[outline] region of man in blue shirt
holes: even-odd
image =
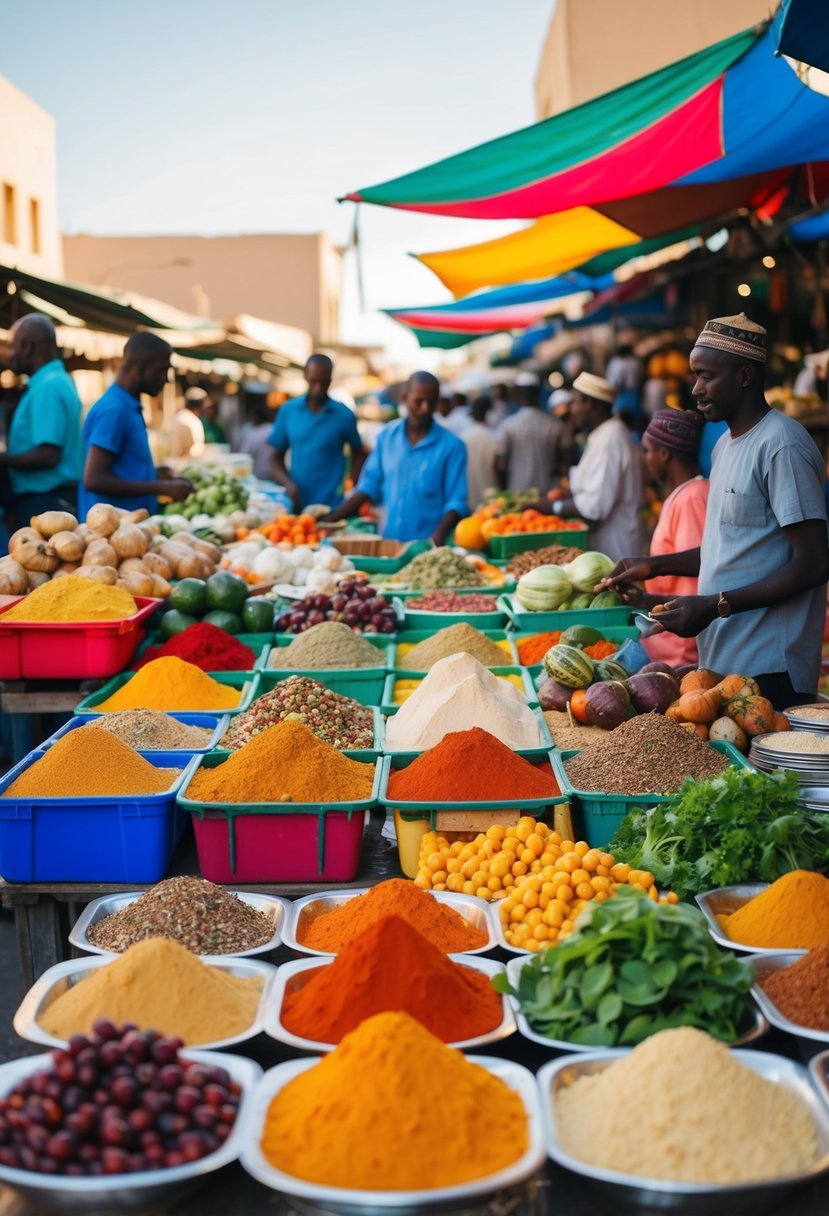
[[[83,483],[79,488],[78,503],[81,519],[96,502],[105,502],[130,510],[145,508],[151,513],[157,512],[157,496],[162,495],[176,501],[184,500],[192,490],[190,482],[183,478],[165,478],[156,470],[151,453],[140,398],[142,392],[154,397],[161,392],[168,376],[172,351],[169,344],[150,332],[139,332],[131,337],[126,344],[122,363],[115,380],[89,412],[83,426],[81,439],[85,456]]]
[[[355,492],[326,519],[331,522],[354,515],[365,502],[382,503],[386,506],[385,535],[402,541],[431,538],[436,545],[442,545],[460,517],[467,512],[467,452],[463,442],[433,420],[440,392],[438,380],[428,372],[415,372],[408,381],[402,400],[408,416],[385,427],[364,467]]]
[[[60,360],[53,322],[43,314],[32,313],[18,320],[11,328],[11,365],[16,374],[28,374],[28,385],[14,412],[9,431],[7,452],[0,454],[0,468],[8,468],[19,524],[28,524],[30,516],[54,509],[75,511],[77,485],[81,471],[81,450],[80,431],[81,403],[74,383]]]
[[[272,468],[274,480],[287,490],[296,513],[313,504],[325,504],[332,508],[343,501],[341,489],[346,467],[344,448],[349,446],[351,457],[351,476],[356,480],[366,454],[357,429],[355,415],[348,407],[328,396],[333,370],[332,361],[325,355],[313,354],[306,364],[305,373],[308,389],[306,394],[288,401],[279,410],[268,441],[274,449]],[[285,455],[291,452],[290,471],[285,466]]]

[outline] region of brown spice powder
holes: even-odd
[[[792,965],[781,970],[769,971],[758,977],[759,985],[782,1014],[791,1021],[803,1026],[818,1030],[829,1031],[829,944],[816,948]]]

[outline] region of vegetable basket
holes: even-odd
[[[394,602],[399,614],[403,614],[404,629],[415,631],[423,631],[430,634],[449,626],[460,623],[466,623],[480,631],[503,630],[508,622],[508,615],[502,605],[492,612],[444,612],[426,609],[409,608],[408,600],[416,600],[429,593],[423,592],[410,593],[399,593]],[[453,592],[458,595],[473,594],[487,594],[486,590],[473,588]]]
[[[227,709],[219,709],[212,711],[213,716],[236,715],[248,709],[251,703],[260,693],[260,676],[258,672],[216,672],[207,674],[217,682],[239,690],[241,694],[240,702],[237,706]],[[99,690],[87,696],[76,706],[75,714],[80,716],[99,715],[101,711],[98,707],[116,693],[134,676],[134,672],[123,672],[113,678]],[[192,710],[211,715],[211,710]]]
[[[160,600],[136,596],[137,612],[123,619],[91,622],[44,622],[4,621],[4,615],[24,597],[19,597],[0,608],[0,680],[109,678],[129,665],[144,634],[143,623],[154,613]]]
[[[549,531],[539,532],[517,533],[491,536],[487,542],[487,552],[496,559],[507,559],[519,553],[555,545],[560,545],[588,550],[589,528],[585,525],[579,528],[557,529],[552,525]]]
[[[522,606],[514,593],[499,598],[499,606],[503,606],[516,630],[529,633],[563,630],[572,625],[589,625],[601,630],[606,626],[631,626],[632,610],[626,604],[612,607],[546,611],[530,611]]]
[[[278,635],[273,646],[263,653],[261,667],[262,676],[260,694],[271,691],[277,683],[292,676],[310,678],[318,681],[334,692],[353,699],[365,706],[376,706],[380,703],[388,670],[393,666],[393,645],[389,643],[387,634],[367,639],[378,649],[383,664],[376,668],[338,669],[295,669],[279,667],[278,652],[295,640],[295,635]]]
[[[416,556],[432,547],[430,541],[413,541],[405,543],[369,535],[357,538],[348,536],[333,538],[328,542],[352,562],[357,570],[371,574],[383,574],[389,576],[398,572]]]

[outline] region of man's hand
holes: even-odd
[[[611,572],[598,586],[603,590],[620,590],[620,585],[643,581],[654,577],[651,559],[647,557],[626,557],[619,560]]]
[[[632,582],[617,582],[612,589],[620,596],[624,603],[633,607],[648,608],[655,598],[644,592],[643,588]],[[599,589],[605,589],[605,583],[601,583]]]
[[[184,478],[172,478],[174,479],[165,480],[158,482],[158,495],[162,497],[166,497],[177,503],[184,500],[195,490],[190,481]]]
[[[663,612],[652,610],[651,614],[665,630],[682,637],[695,637],[718,617],[717,608],[718,596],[684,596],[665,603]]]

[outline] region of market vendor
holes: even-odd
[[[768,407],[764,394],[767,331],[742,314],[708,321],[689,357],[694,378],[693,395],[706,423],[724,420],[730,429],[717,443],[714,456],[705,528],[700,548],[646,558],[622,558],[607,582],[624,593],[628,582],[665,575],[699,576],[698,594],[671,599],[659,615],[663,628],[682,637],[698,636],[700,664],[721,673],[753,672],[763,694],[779,709],[813,699],[819,676],[829,570],[829,550],[822,461],[814,441],[798,422]]]
[[[436,545],[442,545],[457,522],[467,511],[467,454],[464,442],[434,421],[440,389],[438,380],[428,372],[418,370],[410,378],[401,399],[407,416],[388,425],[379,434],[376,446],[364,467],[355,492],[325,519],[330,523],[354,515],[364,503],[383,504],[386,510],[384,534],[402,541],[431,538]]]

